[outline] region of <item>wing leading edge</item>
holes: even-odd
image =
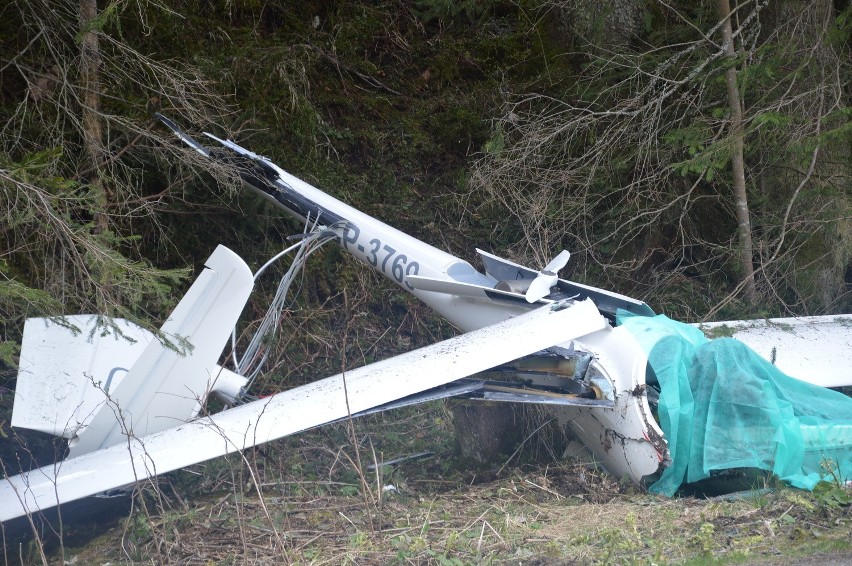
[[[541,350],[603,329],[608,325],[591,300],[572,304],[556,303],[508,320],[433,345],[315,382],[214,415],[139,438],[129,437],[127,442],[64,460],[60,466],[48,466],[0,481],[0,520],[6,520],[75,500],[302,431],[457,380]]]

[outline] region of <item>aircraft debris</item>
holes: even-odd
[[[718,470],[718,462],[683,466],[723,423],[697,419],[681,424],[672,395],[694,395],[694,413],[705,412],[711,401],[693,392],[691,378],[668,379],[666,367],[684,368],[700,340],[695,336],[661,356],[657,342],[671,344],[699,329],[687,326],[652,326],[661,320],[643,301],[557,277],[571,257],[565,250],[538,271],[478,249],[484,272],[337,200],[233,142],[205,134],[222,148],[210,150],[180,130],[170,119],[158,116],[184,143],[212,161],[235,167],[244,182],[307,226],[296,246],[296,270],[321,243],[331,241],[434,309],[464,333],[454,338],[255,401],[246,391],[262,365],[247,365],[234,354],[232,371],[216,364],[251,290],[254,276],[238,255],[220,246],[161,331],[179,346],[171,347],[124,320],[114,323],[138,342],[126,345],[110,336],[70,332],[39,318],[26,323],[12,425],[45,431],[70,439],[71,455],[60,463],[7,477],[0,484],[0,522],[22,517],[317,426],[358,415],[448,397],[545,404],[610,473],[640,485],[665,485],[667,494],[675,481]],[[838,385],[852,384],[848,359],[852,316],[847,315],[830,322],[730,323],[746,342],[773,344],[768,355],[781,365],[797,359],[804,370],[819,368],[816,383]],[[832,420],[837,412],[820,413],[817,423],[812,410],[799,415],[793,441],[778,442],[776,431],[796,426],[790,420],[744,421],[736,439],[726,437],[736,453],[762,452],[766,459],[732,459],[733,464],[756,465],[787,478],[786,469],[774,468],[781,450],[804,450],[810,471],[818,456],[850,458],[852,422]],[[759,391],[788,387],[813,406],[814,397],[837,399],[777,378],[778,369],[749,357],[745,363],[754,373],[773,374],[772,379],[739,379]],[[213,415],[196,419],[199,405],[212,392],[238,405]],[[726,381],[720,393],[746,398],[729,375],[715,375],[706,383]],[[80,328],[95,328],[94,315],[74,315],[68,319]],[[266,328],[274,328],[275,311],[284,307],[277,294]],[[790,340],[778,342],[778,328],[793,327]],[[485,369],[507,378],[497,381],[477,377]],[[816,344],[839,344],[846,345],[840,353]],[[793,395],[777,405],[804,403]],[[824,369],[826,364],[846,368],[834,374]],[[248,358],[262,360],[262,352],[254,349]],[[254,345],[269,337],[261,333]],[[287,293],[284,281],[278,295]],[[840,473],[851,473],[842,463]]]

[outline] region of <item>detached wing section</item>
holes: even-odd
[[[75,500],[305,430],[446,384],[558,344],[564,343],[605,328],[607,323],[590,300],[572,304],[556,303],[458,337],[319,381],[141,438],[131,437],[121,444],[65,460],[60,466],[49,466],[0,481],[0,522]]]
[[[823,387],[839,387],[852,385],[852,367],[848,361],[852,350],[852,315],[830,315],[789,318],[782,318],[704,323],[697,325],[706,334],[713,336],[730,336],[744,343],[787,375]]]

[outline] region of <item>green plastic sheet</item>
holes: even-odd
[[[739,341],[731,338],[707,339],[698,328],[674,321],[664,316],[644,317],[621,311],[617,323],[627,328],[642,346],[649,359],[648,382],[658,382],[660,389],[658,417],[668,443],[672,463],[649,490],[671,496],[681,485],[706,479],[716,470],[755,468],[768,471],[798,488],[811,489],[821,480],[834,481],[852,479],[852,399],[842,393],[807,383],[788,376]]]

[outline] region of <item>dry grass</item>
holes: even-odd
[[[345,426],[337,425],[295,437],[248,455],[252,473],[236,459],[215,461],[162,479],[158,493],[141,493],[131,514],[82,548],[66,549],[64,560],[84,564],[455,564],[626,564],[779,562],[818,552],[852,556],[852,509],[834,505],[812,494],[781,487],[745,500],[662,498],[622,485],[587,462],[527,463],[514,467],[498,464],[482,471],[458,470],[451,449],[446,407],[439,403],[394,415],[374,416],[354,421],[362,452],[381,462],[431,447],[436,455],[374,470],[354,470]],[[144,498],[147,513],[137,504]]]

